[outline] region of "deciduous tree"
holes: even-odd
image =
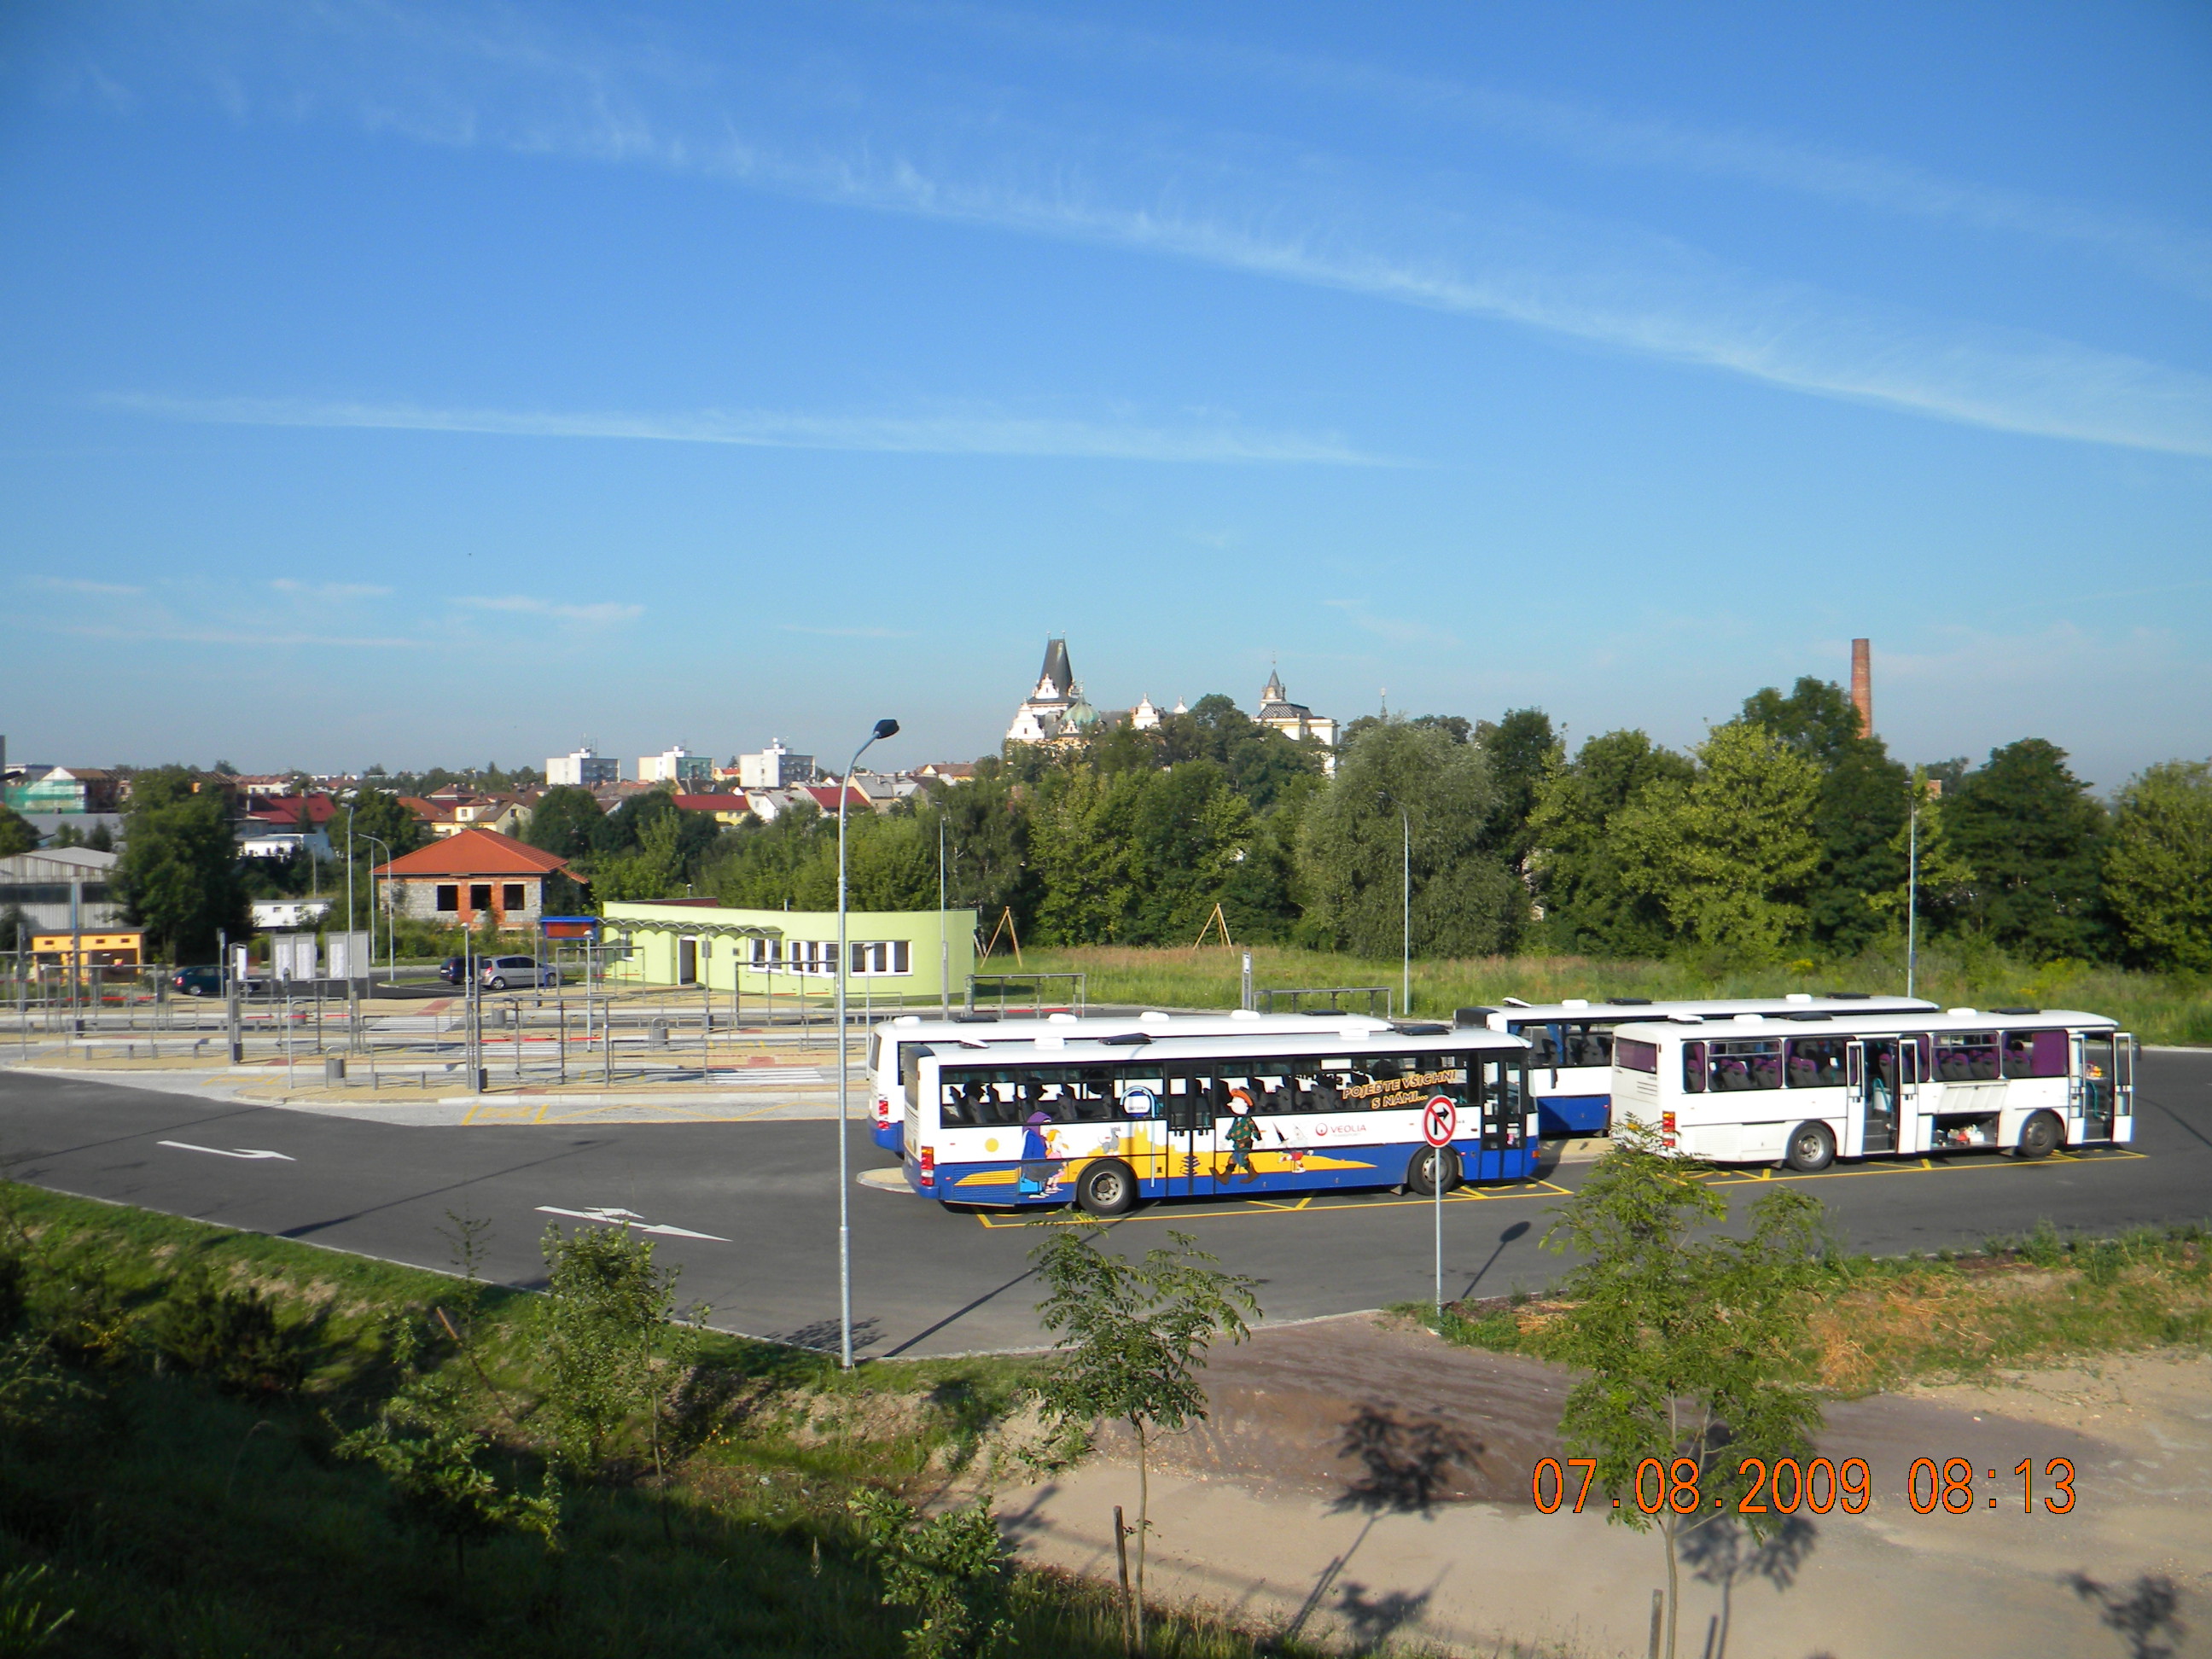
[[[2098,956],[2111,939],[2100,898],[2102,842],[2106,825],[2105,811],[2066,765],[2066,752],[2044,739],[2029,738],[1995,750],[1984,765],[1966,775],[1947,798],[1945,817],[1956,848],[1976,876],[1963,920],[1995,943],[2043,958]]]
[[[1622,851],[1624,884],[1656,899],[1678,931],[1701,947],[1747,961],[1770,957],[1803,930],[1802,884],[1818,864],[1820,851],[1810,827],[1820,782],[1814,764],[1757,725],[1738,721],[1715,727],[1697,750],[1697,774],[1686,785],[1663,780],[1649,787],[1613,819],[1613,830]]]
[[[242,941],[250,931],[248,906],[228,816],[219,793],[193,793],[191,775],[179,766],[139,774],[134,783],[127,825],[126,847],[116,867],[113,884],[127,920],[145,928],[150,958],[183,963],[213,960],[222,931]]]
[[[1582,1258],[1559,1285],[1556,1357],[1583,1374],[1566,1399],[1559,1433],[1570,1452],[1595,1461],[1594,1480],[1615,1505],[1601,1507],[1609,1521],[1662,1534],[1668,1572],[1667,1657],[1674,1659],[1680,1612],[1680,1555],[1686,1535],[1723,1521],[1765,1537],[1784,1516],[1735,1514],[1750,1482],[1744,1460],[1805,1459],[1822,1418],[1806,1363],[1808,1291],[1819,1276],[1827,1241],[1819,1202],[1796,1189],[1778,1186],[1749,1206],[1747,1237],[1711,1236],[1703,1230],[1726,1217],[1727,1205],[1694,1164],[1664,1153],[1649,1130],[1632,1124],[1617,1127],[1613,1147],[1559,1212],[1546,1243]],[[1641,1507],[1656,1486],[1660,1502],[1656,1514]]]
[[[1501,859],[1484,845],[1484,832],[1497,798],[1483,752],[1439,731],[1395,720],[1364,731],[1341,757],[1336,775],[1307,809],[1301,825],[1299,861],[1309,928],[1316,939],[1368,957],[1396,957],[1401,943],[1401,837],[1410,823],[1412,949],[1419,956],[1487,954],[1509,948],[1526,915],[1527,893]]]
[[[2118,796],[2103,860],[2106,896],[2131,953],[2148,966],[2212,974],[2212,764],[2176,761],[2153,766],[2126,785]]]
[[[1692,762],[1656,744],[1641,731],[1614,731],[1586,740],[1571,763],[1555,747],[1537,790],[1529,823],[1530,870],[1545,913],[1540,934],[1552,949],[1613,957],[1662,953],[1674,938],[1674,926],[1656,896],[1629,885],[1613,822],[1648,788],[1663,781],[1686,787],[1696,774]]]
[[[1149,1492],[1148,1455],[1152,1436],[1207,1417],[1207,1400],[1200,1377],[1213,1341],[1242,1342],[1259,1310],[1250,1278],[1222,1272],[1189,1235],[1170,1231],[1171,1249],[1152,1249],[1137,1263],[1097,1248],[1109,1229],[1055,1226],[1051,1238],[1030,1254],[1047,1291],[1037,1310],[1044,1328],[1055,1333],[1060,1363],[1035,1390],[1038,1402],[1065,1455],[1074,1456],[1087,1449],[1093,1427],[1102,1419],[1127,1423],[1136,1442],[1139,1477],[1134,1603],[1130,1609],[1134,1646],[1141,1653]]]

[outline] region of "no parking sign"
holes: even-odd
[[[1447,1097],[1438,1096],[1432,1098],[1425,1107],[1423,1125],[1424,1139],[1430,1146],[1439,1148],[1448,1146],[1455,1137],[1456,1126],[1456,1109],[1455,1103]]]

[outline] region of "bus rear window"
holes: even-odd
[[[1655,1043],[1625,1038],[1618,1041],[1613,1046],[1615,1063],[1620,1066],[1655,1075],[1658,1068],[1658,1046]]]

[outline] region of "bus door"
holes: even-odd
[[[2132,1127],[2135,1062],[2137,1051],[2136,1040],[2130,1033],[2120,1032],[2114,1036],[2114,1115],[2113,1138],[2119,1141],[2132,1141]]]
[[[1216,1189],[1214,1171],[1216,1161],[1215,1105],[1212,1078],[1172,1069],[1164,1079],[1164,1109],[1166,1149],[1164,1194],[1170,1197],[1212,1196]]]
[[[1915,1092],[1907,1080],[1917,1070],[1917,1048],[1893,1036],[1852,1041],[1847,1052],[1847,1073],[1858,1130],[1858,1151],[1861,1155],[1891,1153],[1899,1150],[1899,1127],[1905,1116],[1908,1091]]]
[[[2112,1139],[2122,1065],[2118,1051],[2132,1052],[2132,1040],[2116,1042],[2112,1033],[2076,1033],[2074,1038],[2074,1066],[2070,1085],[2069,1115],[2079,1119],[2079,1138],[2086,1142]],[[2132,1065],[2126,1066],[2131,1109]]]

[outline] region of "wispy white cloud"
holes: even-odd
[[[263,647],[319,647],[416,649],[427,648],[434,641],[397,636],[348,636],[280,630],[206,629],[186,626],[143,626],[62,625],[51,630],[72,636],[124,641],[138,641]]]
[[[343,583],[307,583],[288,578],[276,578],[269,584],[276,591],[302,598],[333,601],[363,598],[388,596],[392,591],[389,586],[369,584]]]
[[[1358,103],[1417,122],[1478,129],[1542,147],[1592,165],[1728,179],[1897,216],[1958,224],[2088,248],[2197,298],[2212,298],[2212,239],[2197,229],[2065,198],[1948,177],[1893,158],[1808,144],[1769,131],[1711,129],[1669,118],[1625,116],[1587,105],[1339,59],[1324,59],[1221,41],[1165,36],[1097,23],[973,7],[930,5],[905,9],[908,15],[1091,64],[1107,59],[1207,82],[1224,76]]]
[[[580,604],[556,602],[532,595],[459,597],[450,601],[456,605],[475,610],[547,616],[562,621],[593,624],[607,624],[631,621],[642,615],[645,607],[635,603],[606,602]]]
[[[1177,124],[1127,120],[1107,137],[1073,130],[1060,112],[1025,119],[1022,98],[934,88],[943,107],[821,63],[802,75],[777,62],[562,33],[529,12],[434,13],[333,0],[312,14],[283,14],[295,47],[243,69],[216,50],[200,71],[238,118],[342,119],[419,142],[687,172],[805,199],[1108,246],[1465,316],[1492,319],[1788,387],[2007,431],[2199,456],[2212,454],[2212,377],[2061,338],[1935,317],[1758,276],[1637,228],[1481,198],[1462,181],[1412,183],[1422,168],[1370,164],[1240,134],[1165,140]],[[1894,210],[2133,248],[2184,285],[2212,288],[2212,241],[1754,135],[1713,133],[1358,69],[1332,71],[1340,89],[1528,137],[1597,160],[1739,177]],[[745,413],[667,417],[243,404],[196,405],[198,417],[939,453],[1111,455],[1140,459],[1370,460],[1332,441],[977,416],[861,418]],[[1321,65],[1254,58],[1252,72],[1322,77]]]
[[[1450,633],[1413,617],[1403,616],[1377,616],[1370,610],[1366,600],[1328,599],[1323,605],[1340,612],[1351,626],[1395,644],[1434,644],[1455,647],[1461,642]]]
[[[1360,452],[1334,437],[1251,431],[1231,426],[1196,427],[1100,423],[969,411],[910,416],[840,416],[769,411],[709,411],[674,415],[438,409],[413,405],[243,398],[194,399],[126,392],[100,399],[108,406],[163,418],[257,426],[395,429],[534,437],[622,439],[757,447],[938,454],[1230,464],[1237,463],[1388,466],[1410,464]]]
[[[143,594],[147,591],[140,586],[38,574],[23,577],[25,586],[48,591],[107,597],[135,596]]]
[[[819,627],[786,623],[779,625],[781,631],[804,635],[837,638],[901,639],[920,637],[916,630],[901,630],[878,627]]]

